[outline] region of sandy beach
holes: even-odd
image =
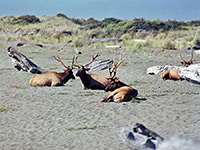
[[[117,76],[122,81],[138,90],[138,99],[145,99],[138,103],[127,102],[121,103],[91,103],[89,102],[102,100],[108,93],[98,90],[84,90],[80,79],[70,80],[64,86],[58,87],[30,87],[29,82],[33,74],[17,71],[13,66],[10,58],[7,53],[7,47],[12,46],[25,55],[43,69],[61,72],[63,67],[52,58],[58,54],[66,65],[70,65],[73,57],[76,53],[77,48],[62,44],[48,45],[41,47],[31,45],[27,45],[20,47],[16,47],[17,43],[0,41],[0,102],[0,108],[12,108],[8,110],[0,112],[0,146],[2,150],[64,150],[69,149],[80,150],[122,150],[129,149],[118,136],[117,131],[122,127],[127,127],[131,128],[137,122],[143,124],[166,139],[173,136],[179,136],[186,139],[193,139],[200,142],[200,86],[186,81],[163,81],[159,75],[148,75],[146,71],[148,67],[167,64],[180,65],[180,59],[176,50],[154,50],[150,49],[145,52],[141,52],[133,53],[125,51],[125,48],[110,49],[102,48],[98,49],[82,48],[78,48],[82,53],[77,61],[81,64],[85,64],[90,61],[91,54],[98,52],[101,56],[96,60],[113,59],[117,62],[121,54],[124,61],[118,69]],[[93,72],[99,74],[108,76],[108,69],[100,72]],[[200,56],[195,56],[195,58],[199,58]],[[73,70],[74,74],[77,70]],[[198,61],[193,62],[198,64]]]

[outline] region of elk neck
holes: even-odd
[[[80,78],[83,84],[86,86],[90,84],[91,76],[85,72],[83,72],[77,76],[81,77]]]
[[[69,79],[69,71],[63,71],[65,72],[58,73],[59,77],[63,83],[66,83]]]

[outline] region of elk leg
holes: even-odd
[[[88,89],[84,84],[84,90],[88,90]]]
[[[124,96],[119,93],[117,93],[113,98],[114,103],[115,102],[119,102],[118,103],[123,101],[124,100]]]
[[[51,86],[62,86],[64,85],[58,82],[52,82]]]

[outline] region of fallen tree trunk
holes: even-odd
[[[199,63],[197,64],[192,64],[186,67],[180,66],[165,65],[163,66],[155,66],[147,68],[147,74],[156,75],[156,74],[160,75],[164,72],[168,70],[174,69],[178,69],[179,70],[179,74],[181,78],[193,83],[198,84],[200,84],[200,65]]]

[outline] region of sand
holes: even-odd
[[[200,86],[186,81],[163,81],[159,75],[147,75],[146,70],[149,66],[160,65],[164,65],[168,63],[176,65],[180,65],[180,59],[176,51],[150,49],[146,52],[140,52],[134,53],[126,52],[124,48],[114,49],[101,49],[79,48],[82,53],[77,60],[81,64],[86,64],[90,59],[90,55],[95,52],[99,52],[102,55],[96,60],[101,60],[109,58],[114,58],[117,62],[120,54],[125,58],[124,63],[118,68],[117,75],[122,81],[137,89],[139,93],[138,98],[147,100],[136,103],[127,102],[121,103],[91,103],[89,102],[102,100],[108,93],[98,90],[84,90],[80,79],[70,80],[63,87],[33,87],[29,86],[29,81],[33,75],[25,72],[19,72],[13,66],[11,60],[8,56],[6,49],[9,46],[13,46],[20,52],[24,54],[43,69],[61,72],[63,68],[57,61],[53,60],[53,56],[58,54],[66,65],[70,65],[73,57],[77,49],[63,44],[50,45],[46,45],[42,48],[31,45],[27,45],[20,47],[16,47],[16,42],[2,42],[1,40],[0,45],[0,108],[10,108],[10,110],[0,112],[0,146],[2,150],[56,150],[69,149],[80,150],[78,149],[87,150],[115,150],[113,149],[122,150],[128,149],[116,132],[122,127],[127,127],[131,128],[137,122],[143,124],[163,137],[168,138],[174,136],[179,136],[186,139],[200,140]],[[108,70],[93,73],[108,75]],[[195,56],[197,61],[199,56]],[[76,69],[72,72],[76,73]]]

